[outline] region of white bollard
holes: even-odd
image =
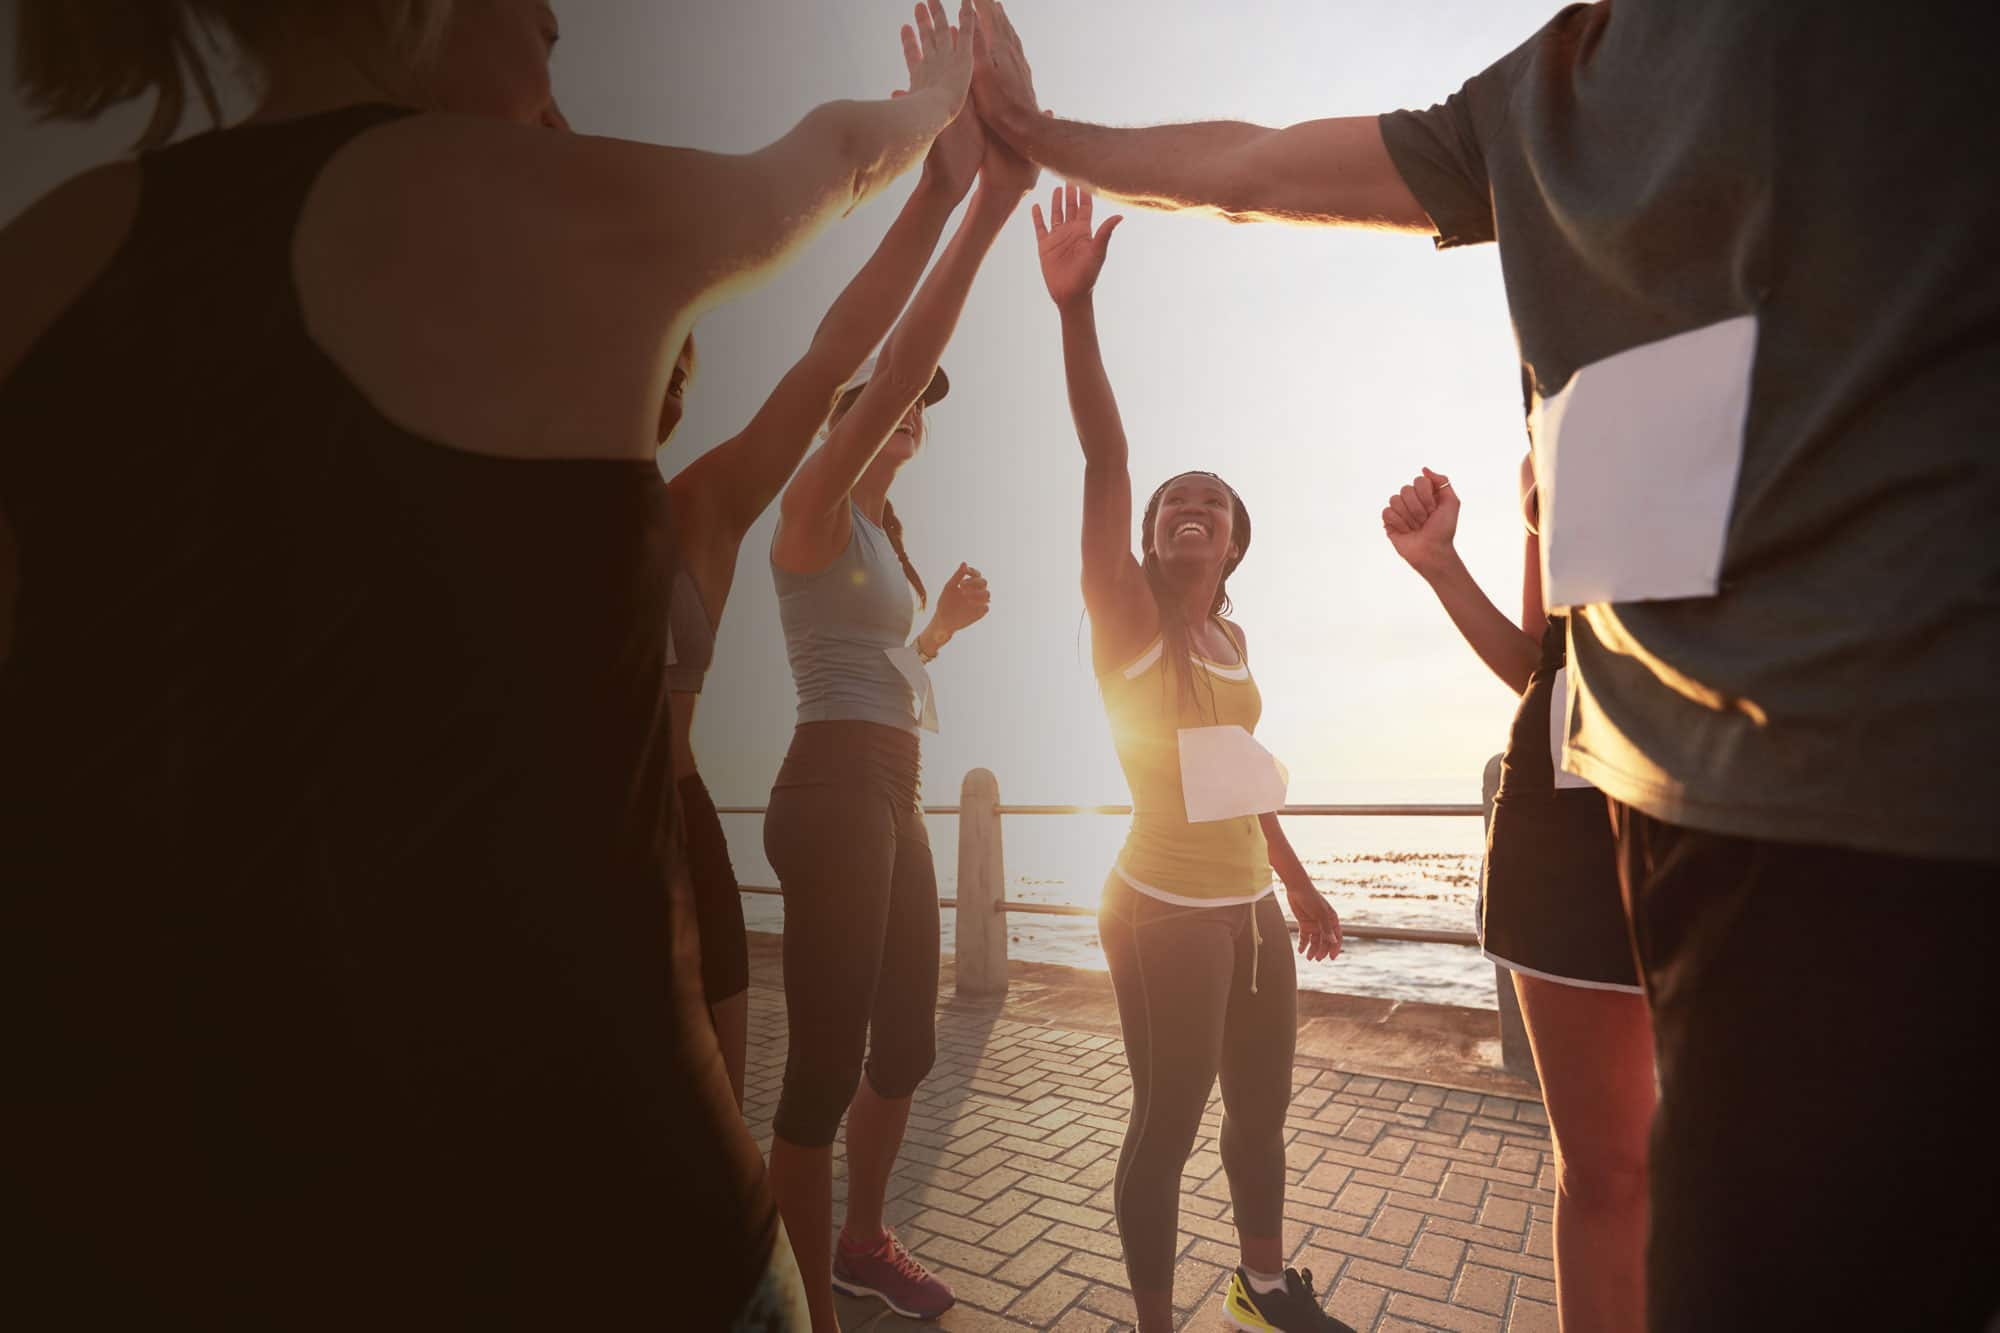
[[[958,845],[958,872],[956,922],[956,989],[961,994],[971,996],[1005,996],[1008,984],[1008,922],[999,905],[1004,897],[1005,878],[997,777],[982,767],[967,772],[961,788]]]

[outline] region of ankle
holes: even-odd
[[[865,1232],[845,1223],[839,1235],[839,1244],[850,1252],[867,1253],[880,1249],[887,1239],[889,1234],[886,1228],[877,1226],[872,1232]]]

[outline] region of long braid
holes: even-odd
[[[917,593],[920,608],[927,608],[927,590],[916,568],[907,553],[904,545],[902,525],[894,510],[885,497],[884,502],[882,528],[901,564],[906,577]]]

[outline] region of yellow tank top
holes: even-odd
[[[1132,795],[1133,820],[1115,869],[1134,889],[1165,901],[1210,906],[1254,901],[1269,891],[1272,876],[1266,839],[1256,816],[1193,823],[1187,819],[1180,765],[1180,729],[1235,724],[1253,733],[1261,712],[1261,696],[1249,670],[1240,640],[1224,627],[1238,647],[1239,665],[1229,665],[1194,656],[1192,700],[1164,661],[1161,639],[1125,668],[1102,675],[1099,682],[1118,755]]]

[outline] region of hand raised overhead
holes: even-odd
[[[1381,515],[1385,532],[1398,554],[1421,573],[1451,553],[1461,504],[1448,478],[1428,469],[1390,498]]]
[[[981,114],[991,131],[1005,139],[1009,134],[1009,126],[1018,125],[1023,118],[1041,115],[1032,80],[1032,73],[1018,35],[999,0],[976,0],[977,21],[982,42],[973,82],[973,95]]]
[[[910,95],[939,94],[953,117],[964,106],[969,90],[977,38],[971,0],[962,0],[959,26],[955,29],[947,20],[942,0],[927,0],[916,7],[914,32],[907,26],[903,29],[905,56],[911,79]]]
[[[1060,307],[1090,296],[1107,255],[1110,236],[1124,215],[1112,215],[1092,234],[1093,196],[1073,185],[1058,186],[1052,194],[1049,219],[1045,222],[1039,203],[1032,209],[1044,282],[1053,301]]]
[[[953,199],[962,197],[975,179],[987,152],[987,135],[973,105],[962,104],[956,117],[934,141],[924,164],[924,174],[933,185]],[[928,28],[935,32],[937,0],[915,6],[916,25],[902,25],[900,38],[913,92],[917,89],[927,51],[920,30]]]

